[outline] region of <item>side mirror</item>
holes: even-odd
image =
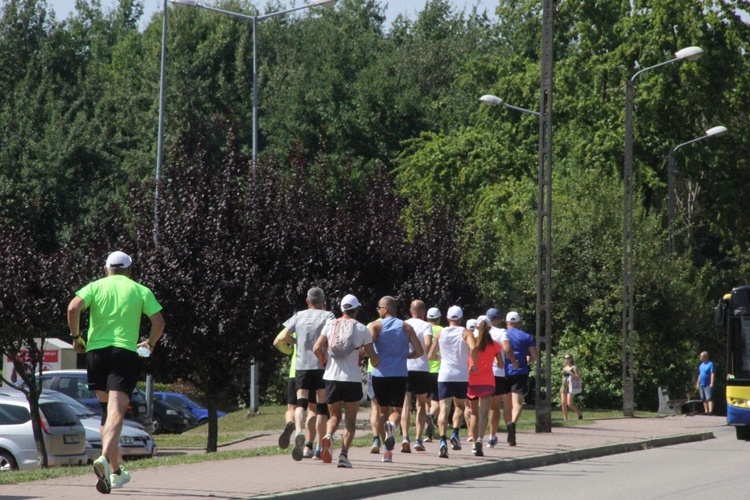
[[[726,309],[726,303],[721,299],[714,309],[714,326],[717,328],[721,328],[724,326],[724,322]]]

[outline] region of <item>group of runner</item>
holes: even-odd
[[[438,308],[428,309],[420,299],[410,304],[410,318],[404,321],[397,317],[398,300],[390,296],[381,297],[376,308],[379,318],[366,326],[357,320],[363,306],[354,295],[346,295],[341,302],[342,317],[338,319],[327,310],[324,291],[316,287],[307,291],[307,309],[298,312],[286,321],[274,344],[282,352],[293,355],[289,378],[286,424],[278,442],[281,448],[288,448],[294,432],[293,460],[310,458],[332,463],[333,437],[341,421],[342,403],[344,407],[344,430],[338,464],[341,468],[352,468],[348,453],[354,436],[357,410],[363,397],[360,364],[362,356],[368,357],[367,394],[371,403],[372,453],[380,454],[384,445],[382,462],[392,462],[397,425],[401,427],[401,453],[411,453],[410,418],[412,403],[416,410],[414,451],[426,452],[425,443],[432,442],[436,425],[439,431],[438,456],[448,459],[448,442],[454,451],[462,448],[459,430],[465,418],[474,455],[482,456],[488,423],[491,431],[485,446],[496,447],[501,401],[509,446],[516,446],[516,428],[528,382],[529,367],[538,357],[534,338],[518,328],[521,320],[518,312],[510,311],[505,318],[507,328],[501,328],[501,314],[495,307],[463,326],[463,310],[458,306],[451,306],[446,313],[447,327],[440,326],[442,315]]]

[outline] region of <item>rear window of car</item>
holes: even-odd
[[[28,410],[22,406],[12,405],[0,403],[0,425],[18,425],[26,423],[30,420],[30,414]]]
[[[44,414],[50,426],[54,427],[65,426],[71,426],[76,425],[80,422],[77,417],[73,412],[68,405],[60,402],[41,403],[40,408]]]

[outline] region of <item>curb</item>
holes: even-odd
[[[260,499],[277,498],[290,500],[315,499],[325,498],[330,500],[363,498],[400,492],[517,471],[630,452],[707,440],[715,438],[711,431],[679,435],[627,443],[622,443],[526,457],[488,461],[481,463],[457,467],[448,467],[378,479],[332,485],[305,490],[255,497]]]

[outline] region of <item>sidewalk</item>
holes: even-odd
[[[400,454],[399,442],[394,451],[393,463],[381,463],[381,455],[369,454],[369,448],[351,448],[349,455],[354,469],[338,469],[335,464],[340,444],[338,433],[334,451],[334,464],[308,460],[294,462],[289,454],[283,455],[218,461],[134,471],[132,481],[122,489],[112,491],[112,496],[142,499],[185,498],[218,498],[222,499],[275,497],[296,498],[359,498],[501,473],[655,447],[708,439],[727,425],[724,418],[708,416],[675,416],[661,418],[600,420],[590,425],[553,429],[553,433],[518,432],[516,448],[507,447],[504,434],[499,434],[500,442],[495,449],[485,449],[485,457],[478,458],[471,455],[471,446],[465,442],[461,451],[449,451],[450,459],[437,458],[438,442],[426,443],[427,451],[423,453]],[[95,476],[88,475],[0,486],[0,497],[14,499],[48,498],[85,500],[103,498],[94,488]],[[243,448],[276,445],[278,433],[272,433],[231,445],[222,449]]]

